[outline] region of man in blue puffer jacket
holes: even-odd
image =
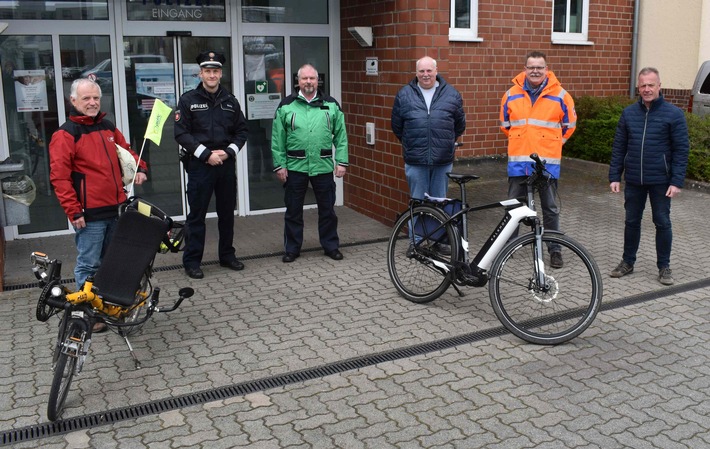
[[[658,69],[647,67],[639,71],[638,84],[640,98],[638,102],[624,109],[617,127],[613,144],[609,175],[611,192],[619,193],[622,172],[626,183],[624,193],[626,210],[623,259],[611,273],[611,277],[617,278],[632,273],[641,236],[641,223],[647,196],[650,200],[653,220],[656,229],[656,249],[660,283],[671,286],[674,282],[670,267],[670,258],[672,242],[672,230],[670,216],[671,198],[680,193],[684,183],[689,151],[688,129],[684,114],[679,108],[665,102],[660,92],[661,84]]]
[[[435,197],[445,197],[448,189],[448,181],[446,173],[451,171],[453,165],[456,139],[462,135],[466,127],[466,122],[462,98],[458,91],[437,74],[437,65],[435,60],[426,56],[416,62],[416,78],[399,90],[395,100],[391,117],[391,129],[402,144],[406,178],[410,189],[410,197],[423,199],[425,193]]]

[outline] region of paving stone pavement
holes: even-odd
[[[604,166],[565,160],[560,186],[563,230],[588,248],[604,274],[604,309],[586,332],[569,343],[552,347],[530,345],[508,334],[299,381],[71,432],[8,444],[20,448],[285,448],[691,448],[710,447],[709,302],[710,256],[707,247],[710,196],[705,189],[687,189],[673,201],[674,249],[672,261],[676,286],[669,288],[658,284],[650,213],[645,217],[642,245],[634,274],[615,280],[607,276],[620,259],[623,234],[623,196],[608,193]],[[278,376],[500,327],[484,288],[469,288],[461,299],[452,288],[434,302],[418,306],[398,296],[387,274],[385,256],[388,227],[345,208],[338,208],[345,260],[333,262],[318,249],[314,210],[307,213],[305,252],[292,264],[280,263],[281,214],[238,218],[236,248],[248,267],[240,273],[219,268],[210,244],[204,280],[188,280],[179,266],[179,257],[158,255],[154,283],[163,289],[162,301],[167,304],[181,286],[191,285],[197,293],[176,312],[156,315],[131,341],[143,367],[136,371],[123,341],[113,334],[95,335],[88,362],[71,387],[63,416],[68,419]],[[27,261],[31,248],[62,255],[69,276],[73,244],[68,235],[39,241],[8,242],[6,285],[18,286],[0,294],[0,348],[5,359],[0,366],[0,431],[4,433],[46,423],[46,401],[51,381],[50,361],[57,320],[40,323],[34,317],[38,288],[25,285],[33,282]],[[500,160],[459,164],[456,168],[483,176],[470,185],[469,198],[473,204],[497,200],[505,190],[505,168]],[[498,217],[485,213],[471,227],[474,250]],[[653,299],[616,306],[621,299],[653,294]]]

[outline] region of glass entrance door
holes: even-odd
[[[319,71],[319,90],[326,95],[330,93],[329,80],[328,37],[291,37],[287,39],[282,36],[244,35],[243,40],[244,84],[245,99],[244,103],[249,130],[247,146],[248,168],[248,198],[250,211],[268,210],[284,207],[283,190],[282,185],[273,174],[273,163],[271,153],[271,136],[274,114],[281,100],[286,96],[298,91],[297,71],[304,64],[312,64]],[[316,205],[315,196],[310,186],[305,201],[306,206]],[[286,60],[287,48],[291,56],[288,65]]]
[[[230,55],[230,39],[225,37],[124,37],[124,67],[130,140],[133,147],[149,165],[148,182],[136,187],[135,194],[153,202],[173,217],[185,217],[187,210],[185,194],[186,175],[178,161],[178,145],[174,139],[174,120],[167,120],[164,127],[160,146],[143,138],[154,102],[157,98],[174,110],[181,94],[197,87],[201,81],[199,77],[199,67],[194,60],[201,51],[211,50]],[[232,76],[229,63],[223,67],[222,85],[232,92]],[[213,198],[209,211],[215,210]]]

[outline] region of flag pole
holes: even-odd
[[[136,166],[136,169],[134,173],[133,178],[130,184],[129,195],[129,197],[133,196],[135,178],[136,178],[140,164],[146,141],[146,139],[144,138],[138,158]]]

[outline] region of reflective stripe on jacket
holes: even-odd
[[[508,138],[508,176],[524,176],[529,174],[532,162],[528,155],[535,153],[547,161],[547,169],[555,178],[559,178],[563,144],[574,133],[577,118],[572,97],[560,84],[554,73],[549,71],[547,84],[533,106],[529,94],[524,90],[525,72],[521,73],[513,79],[513,86],[504,95],[501,102],[500,117],[500,127]]]

